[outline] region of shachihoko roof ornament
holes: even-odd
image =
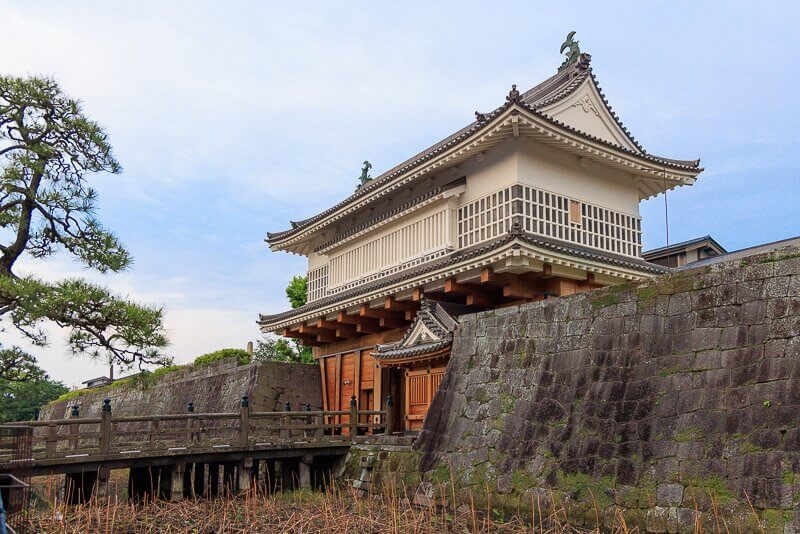
[[[573,39],[576,31],[570,31],[560,49],[560,53],[564,53],[565,50],[568,50],[565,61],[561,65],[558,70],[561,71],[573,63],[577,61],[581,54],[578,41]]]
[[[368,174],[370,169],[372,168],[372,164],[368,161],[364,161],[364,166],[361,171],[361,174],[359,178],[359,183],[357,189],[361,188],[363,186],[367,183],[372,180],[372,177]]]

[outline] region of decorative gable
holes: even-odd
[[[630,138],[620,126],[616,119],[608,108],[592,77],[587,77],[577,89],[567,97],[541,109],[543,113],[582,132],[614,144],[618,145],[635,152],[641,152],[640,148],[634,144]]]
[[[384,364],[390,365],[413,360],[426,359],[437,356],[443,351],[449,350],[452,339],[452,335],[457,325],[455,316],[468,310],[466,306],[423,299],[420,309],[413,321],[400,341],[377,346],[373,356]]]

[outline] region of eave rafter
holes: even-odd
[[[586,287],[597,287],[594,276],[607,276],[620,280],[641,281],[653,275],[620,266],[615,267],[601,259],[577,258],[569,253],[543,249],[533,246],[523,239],[516,238],[497,248],[478,256],[466,258],[460,262],[399,280],[395,283],[349,297],[345,296],[328,304],[300,314],[270,321],[263,316],[260,322],[263,332],[273,332],[283,329],[284,334],[314,345],[333,336],[336,340],[349,339],[354,336],[402,327],[412,320],[423,296],[436,300],[472,305],[476,309],[506,305],[543,298],[555,292],[548,279],[557,280],[551,270],[558,266],[586,272]],[[523,257],[545,266],[535,272],[530,272],[518,279],[486,269],[510,259]],[[478,272],[480,278],[466,283],[460,276]],[[304,323],[310,328],[299,328]],[[320,332],[312,328],[326,330]]]

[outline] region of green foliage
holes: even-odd
[[[315,363],[309,347],[302,346],[297,340],[291,340],[282,337],[278,338],[267,338],[257,341],[253,354],[252,359],[259,362],[274,361],[298,363],[311,364]]]
[[[293,309],[297,308],[306,304],[307,298],[307,276],[294,276],[290,282],[286,289],[286,295]]]
[[[42,369],[38,367],[34,358],[30,355],[18,347],[4,348],[0,342],[0,384],[11,382],[19,382],[39,379],[43,377],[44,373]]]
[[[247,351],[240,349],[226,348],[202,355],[198,357],[192,362],[195,367],[201,367],[206,366],[214,362],[227,358],[235,357],[240,365],[250,363],[251,358],[249,353]]]
[[[48,343],[41,324],[49,321],[69,331],[69,345],[74,353],[100,357],[126,367],[135,363],[164,365],[170,361],[159,352],[168,344],[162,328],[163,313],[160,308],[142,306],[114,295],[105,288],[79,279],[71,279],[50,283],[31,277],[19,277],[14,272],[15,263],[25,254],[35,259],[42,259],[64,251],[87,267],[103,273],[122,271],[131,265],[132,257],[117,237],[95,218],[97,194],[87,183],[87,175],[100,172],[116,174],[122,172],[105,133],[99,125],[85,116],[79,102],[64,95],[56,82],[44,77],[25,78],[0,76],[0,314],[37,345]]]
[[[40,407],[67,392],[68,388],[59,382],[52,381],[38,365],[32,357],[16,348],[4,349],[0,348],[0,367],[11,362],[11,372],[3,373],[0,369],[0,423],[32,420],[36,418]]]

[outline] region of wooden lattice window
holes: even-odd
[[[428,388],[428,375],[424,374],[413,376],[409,376],[408,385],[409,403],[412,405],[427,405],[429,401]]]

